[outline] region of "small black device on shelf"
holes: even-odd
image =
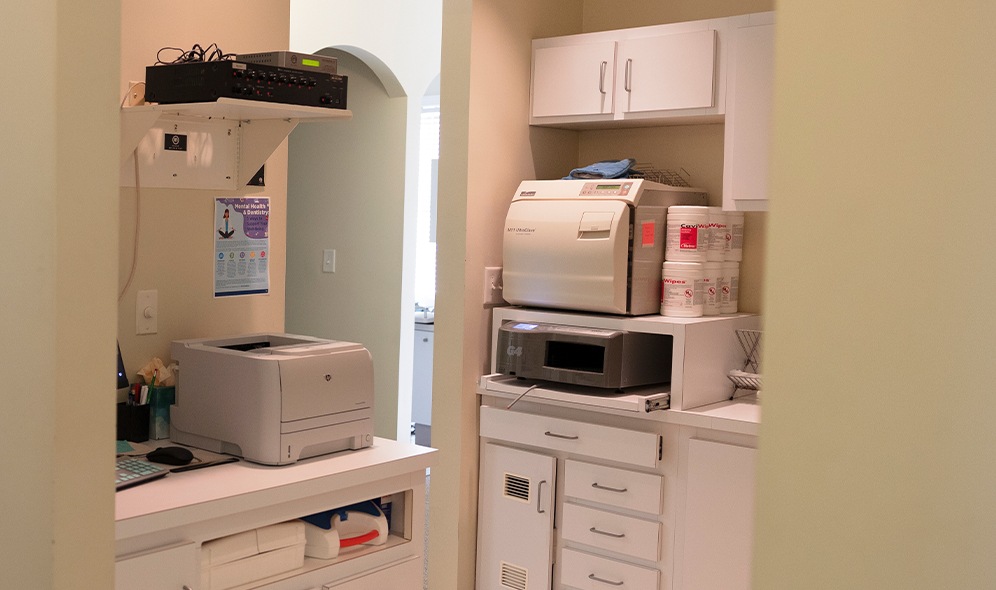
[[[346,76],[314,71],[305,71],[262,64],[252,64],[229,60],[178,63],[147,66],[145,101],[164,104],[213,102],[222,97],[244,99],[276,103],[344,109],[346,105],[348,80]]]

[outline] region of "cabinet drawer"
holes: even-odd
[[[620,462],[651,468],[656,467],[658,462],[659,437],[655,434],[517,412],[486,406],[481,406],[480,437],[501,440],[602,459]]]
[[[178,545],[118,558],[115,564],[115,590],[176,590],[182,588],[199,588],[200,572],[198,560],[198,549],[195,543],[189,542]]]
[[[663,481],[661,476],[598,465],[567,459],[565,467],[565,483],[564,492],[567,496],[653,514],[661,514]]]
[[[660,553],[660,534],[661,526],[659,522],[644,520],[568,503],[563,505],[563,515],[562,534],[564,539],[651,561],[658,561]]]
[[[564,585],[585,590],[606,590],[612,588],[624,590],[657,590],[659,587],[660,571],[625,563],[565,548],[561,555],[561,580]]]

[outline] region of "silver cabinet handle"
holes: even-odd
[[[591,527],[589,530],[593,533],[614,538],[624,538],[626,533],[614,533],[600,530],[595,527]]]
[[[591,580],[615,586],[621,586],[625,583],[622,581],[614,581],[608,580],[595,576],[595,574],[591,574],[587,577]]]
[[[624,87],[626,92],[631,92],[631,81],[632,65],[633,61],[631,57],[626,61],[625,76],[625,82]]]
[[[550,431],[546,431],[544,434],[547,436],[563,439],[570,440],[578,440],[580,436],[574,435],[565,435],[554,433]]]
[[[614,492],[619,493],[624,493],[628,491],[628,488],[617,488],[601,485],[596,482],[591,484],[591,488],[592,487],[596,489]]]
[[[542,489],[543,485],[547,483],[546,480],[541,480],[537,487],[537,504],[536,509],[538,514],[542,514],[545,513],[545,510],[541,509],[542,497],[543,499],[542,493]]]
[[[606,94],[604,82],[605,82],[605,77],[607,66],[607,61],[602,61],[600,65],[600,69],[599,90],[601,94]]]

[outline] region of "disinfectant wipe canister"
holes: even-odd
[[[725,256],[725,261],[742,261],[742,254],[744,238],[744,213],[740,212],[727,212],[727,226],[726,240],[728,245]]]
[[[670,261],[697,262],[705,262],[709,248],[708,213],[708,207],[700,206],[670,206],[668,210],[666,219],[665,260]]]
[[[721,207],[708,207],[709,243],[707,254],[707,260],[711,262],[720,262],[726,260],[726,250],[728,242],[726,240],[727,228],[727,214],[723,211]]]
[[[665,316],[678,317],[698,317],[703,315],[705,298],[703,282],[704,269],[702,263],[676,262],[664,262],[662,272],[661,314]]]
[[[720,308],[721,296],[720,292],[723,273],[723,263],[719,262],[707,262],[703,264],[703,278],[704,300],[703,315],[708,316],[717,315],[721,313]]]
[[[723,271],[725,281],[721,292],[720,309],[720,313],[736,313],[738,309],[739,269],[739,262],[723,262]]]

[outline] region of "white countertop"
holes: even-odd
[[[284,500],[282,489],[291,485],[317,494],[330,489],[343,489],[362,484],[373,479],[385,478],[430,467],[435,460],[435,449],[375,437],[373,446],[355,451],[344,451],[307,459],[285,466],[266,466],[243,461],[169,475],[165,478],[116,492],[115,497],[116,537],[120,539],[151,529],[173,527],[207,518],[249,510],[256,505],[264,507]]]
[[[684,425],[758,436],[761,417],[761,405],[757,395],[753,394],[688,410],[666,410],[664,421]]]

